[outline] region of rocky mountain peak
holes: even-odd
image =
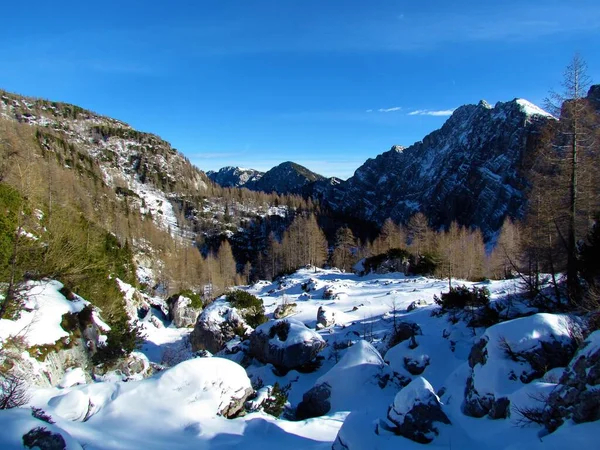
[[[333,208],[381,224],[388,216],[398,222],[406,222],[415,212],[423,212],[429,217],[434,227],[448,226],[453,219],[464,225],[480,227],[488,239],[499,229],[506,216],[520,217],[524,211],[526,180],[518,169],[528,148],[536,138],[538,130],[552,116],[540,108],[521,98],[506,102],[499,102],[493,107],[483,100],[477,105],[465,105],[457,108],[440,129],[429,134],[422,140],[398,152],[396,147],[368,161],[355,171],[355,175],[329,192],[327,198]]]

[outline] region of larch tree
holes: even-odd
[[[600,205],[596,190],[598,153],[595,140],[598,118],[586,96],[591,81],[587,73],[587,64],[576,54],[565,70],[562,83],[562,93],[552,92],[546,104],[547,109],[560,120],[551,121],[548,126],[546,139],[542,143],[534,168],[534,186],[530,195],[530,210],[528,220],[531,235],[529,241],[536,258],[541,257],[542,266],[535,269],[546,269],[554,273],[564,270],[566,274],[567,297],[570,302],[577,303],[581,296],[581,288],[578,277],[578,245],[589,229],[589,221]]]

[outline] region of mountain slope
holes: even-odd
[[[483,101],[476,105],[466,105],[457,109],[441,128],[408,148],[396,146],[362,165],[351,178],[326,194],[327,202],[336,210],[380,223],[389,217],[399,222],[405,222],[417,211],[425,213],[434,226],[444,226],[455,220],[462,224],[481,228],[486,238],[499,229],[506,216],[519,217],[523,214],[525,199],[524,157],[535,142],[541,128],[552,116],[525,100],[516,99],[505,103],[498,103],[493,107]]]

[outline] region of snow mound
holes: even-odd
[[[313,387],[304,394],[300,409],[311,412],[319,409],[319,405],[325,397],[328,402],[330,411],[336,412],[357,410],[357,409],[374,411],[379,414],[384,414],[389,402],[390,397],[407,381],[397,378],[392,370],[385,362],[377,350],[368,341],[360,340],[347,350],[339,362],[324,375],[317,379]],[[327,396],[323,391],[323,386],[329,392]]]
[[[49,412],[69,420],[80,421],[85,418],[91,422],[97,421],[124,429],[130,426],[151,428],[159,416],[163,427],[181,428],[201,418],[208,418],[232,413],[233,409],[240,408],[252,390],[251,383],[244,369],[236,363],[225,359],[215,358],[198,358],[185,361],[148,379],[124,383],[118,382],[105,382],[72,388],[68,393],[51,398],[48,402]]]

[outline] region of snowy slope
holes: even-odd
[[[548,314],[540,314],[501,323],[486,330],[469,328],[464,321],[450,322],[447,315],[434,314],[433,296],[446,289],[447,281],[396,274],[358,276],[338,271],[307,268],[273,283],[263,282],[243,288],[262,298],[268,316],[284,301],[297,303],[294,325],[315,328],[318,308],[324,306],[335,312],[335,324],[318,332],[328,344],[315,371],[307,373],[291,370],[284,375],[255,360],[245,369],[227,358],[238,359],[239,355],[198,358],[182,362],[146,380],[125,382],[111,381],[72,386],[66,379],[64,388],[35,389],[30,403],[47,411],[58,422],[52,427],[89,449],[230,448],[237,445],[250,449],[268,448],[330,449],[338,434],[355,449],[422,448],[420,444],[386,431],[386,413],[402,390],[390,377],[395,371],[400,379],[418,379],[407,371],[404,360],[429,361],[420,375],[438,396],[452,425],[441,425],[439,436],[429,445],[433,448],[490,449],[566,448],[572,441],[585,448],[591,448],[592,436],[600,431],[599,422],[577,425],[568,423],[540,441],[538,426],[518,427],[518,415],[513,411],[508,419],[494,420],[464,416],[462,406],[466,382],[472,370],[468,361],[473,345],[483,338],[492,343],[504,336],[519,350],[527,350],[541,339],[565,336],[564,317]],[[331,408],[324,416],[301,421],[280,420],[259,411],[238,418],[227,419],[219,415],[223,407],[251,385],[256,384],[290,386],[288,405],[294,409],[313,386],[325,383],[331,386]],[[528,384],[503,379],[511,363],[503,353],[490,347],[488,364],[474,368],[488,387],[508,395],[512,404],[523,406],[531,401],[531,395],[550,392],[556,385],[558,370]],[[142,350],[152,362],[161,363],[167,350],[181,347],[183,359],[193,356],[184,352],[187,330],[177,330],[166,322],[142,321],[148,335]],[[37,423],[22,410],[0,411],[0,443],[2,448],[20,448],[19,434]],[[416,334],[416,348],[406,340],[389,349],[389,341],[394,322],[415,322],[421,330]],[[516,281],[492,281],[484,284],[491,292],[492,302],[501,306],[509,293],[513,298],[518,289]],[[431,304],[408,312],[407,307],[415,300],[423,300]],[[514,310],[528,310],[516,301],[510,306]],[[337,294],[329,299],[322,298],[326,290]],[[408,392],[400,398],[414,399]]]

